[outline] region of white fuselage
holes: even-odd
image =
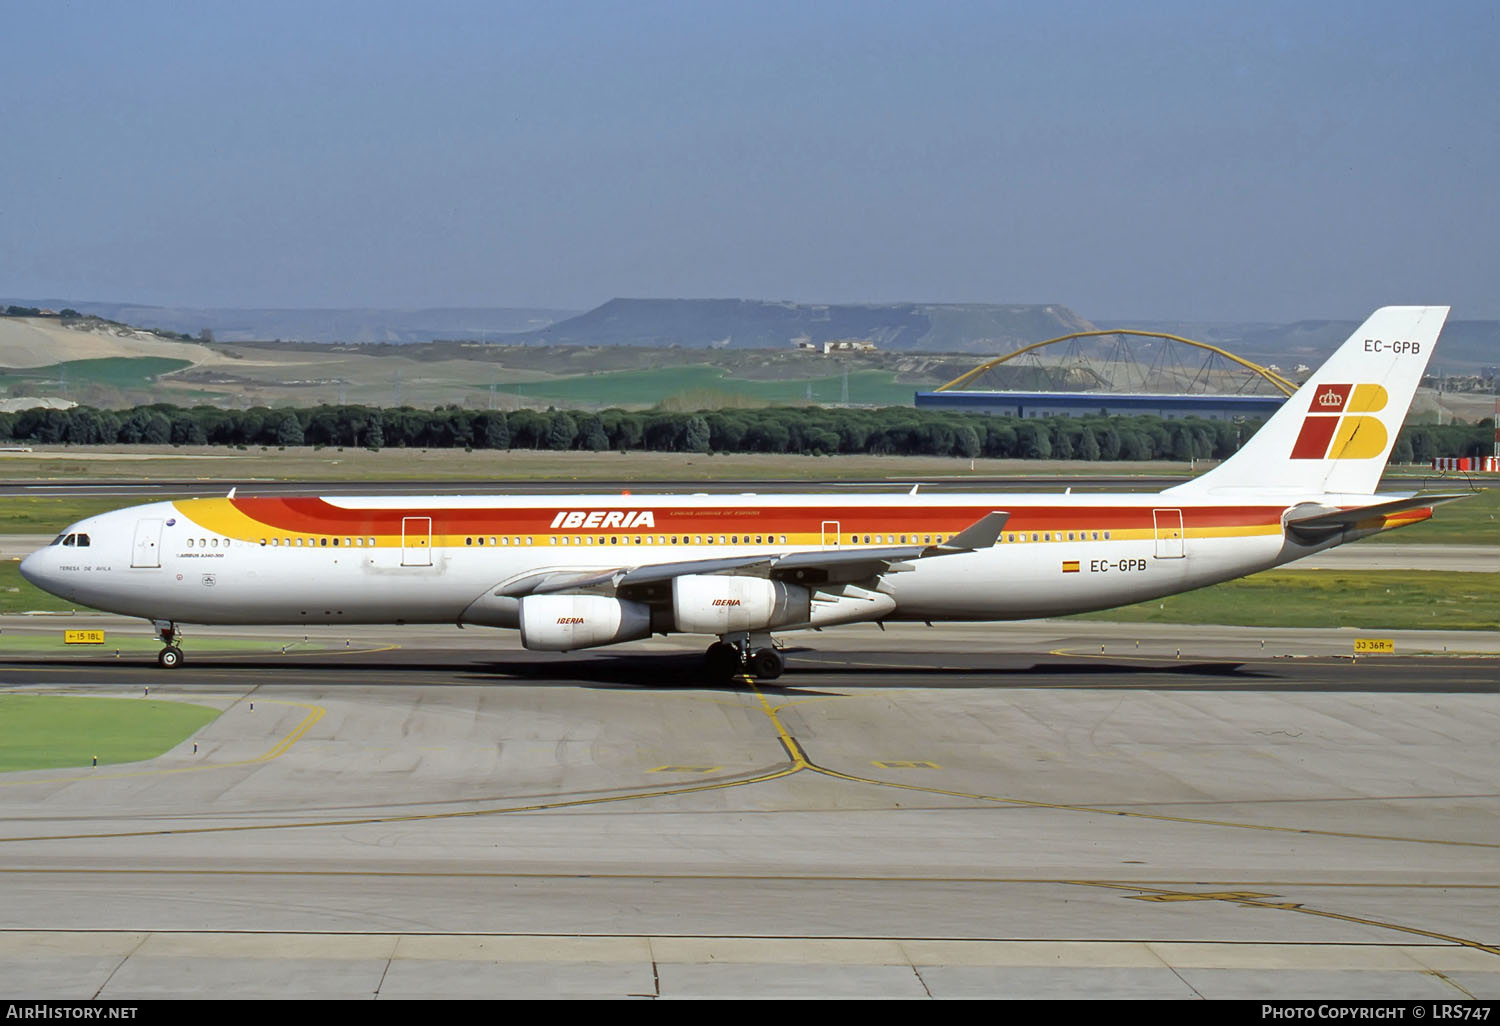
[[[1240,577],[1336,544],[1301,545],[1286,538],[1281,513],[1304,497],[1286,496],[1245,505],[1186,502],[1155,494],[997,494],[976,495],[566,496],[186,500],[133,507],[83,520],[23,562],[24,576],[53,593],[98,609],[160,621],[206,624],[471,623],[514,626],[485,610],[517,583],[538,577],[749,555],[861,550],[944,540],[993,510],[1010,516],[993,547],[917,560],[880,577],[878,589],[894,601],[870,618],[893,620],[999,620],[1054,615],[1116,606]]]

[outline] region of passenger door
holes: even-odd
[[[402,517],[402,566],[432,566],[431,541],[431,517]]]
[[[1185,557],[1183,516],[1180,509],[1154,509],[1153,513],[1155,533],[1155,558],[1180,558]]]
[[[131,566],[135,568],[160,568],[160,543],[163,521],[158,518],[140,519],[135,527],[131,561]]]

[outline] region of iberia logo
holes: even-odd
[[[1385,452],[1388,440],[1387,428],[1378,417],[1364,415],[1377,413],[1385,408],[1389,395],[1383,386],[1376,384],[1323,384],[1316,390],[1291,454],[1291,459],[1360,459],[1377,458]]]

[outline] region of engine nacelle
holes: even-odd
[[[534,595],[521,598],[519,605],[519,626],[522,645],[529,650],[565,651],[605,645],[648,637],[651,633],[650,610],[645,604],[591,595]]]
[[[672,583],[673,614],[677,631],[721,635],[741,631],[763,630],[785,625],[806,623],[809,618],[811,594],[807,588],[761,578],[718,575],[686,575],[675,578]]]

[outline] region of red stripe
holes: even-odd
[[[1005,503],[1003,495],[990,505],[967,507],[746,507],[660,508],[644,502],[634,507],[617,507],[617,511],[651,510],[655,522],[651,528],[588,527],[552,528],[560,511],[592,512],[596,507],[567,505],[567,497],[560,497],[557,504],[530,508],[447,509],[436,507],[361,510],[338,507],[320,498],[237,498],[230,501],[239,512],[267,526],[268,530],[299,534],[335,533],[399,535],[404,517],[428,517],[436,534],[458,534],[643,531],[714,534],[784,534],[821,532],[825,522],[837,522],[841,534],[956,533]],[[1153,507],[1032,506],[1012,509],[1007,531],[1038,531],[1151,530],[1154,526]],[[1185,526],[1200,529],[1252,526],[1278,523],[1281,506],[1185,508]],[[1338,417],[1308,419],[1329,422],[1328,437]],[[1317,445],[1319,459],[1327,445],[1327,437]]]

